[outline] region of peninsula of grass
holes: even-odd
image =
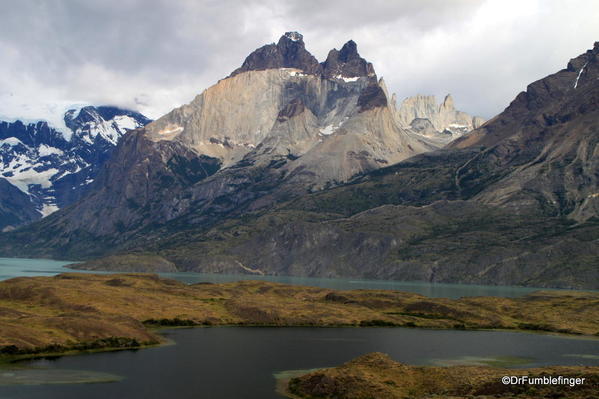
[[[187,284],[149,274],[127,274],[105,275],[66,273],[51,277],[20,277],[0,282],[0,359],[11,359],[50,354],[64,354],[85,351],[139,348],[164,342],[157,329],[166,327],[245,326],[373,327],[403,327],[449,329],[502,329],[547,332],[587,336],[599,335],[599,293],[574,291],[536,292],[520,298],[470,297],[457,299],[431,298],[412,293],[384,290],[354,290],[342,291],[258,281],[244,281],[220,284]]]

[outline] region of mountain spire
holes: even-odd
[[[306,50],[302,35],[297,32],[287,32],[281,36],[277,44],[272,43],[259,48],[250,54],[245,60],[241,67],[232,72],[231,76],[251,70],[261,70],[281,68],[296,68],[311,74],[320,74],[321,67],[317,60],[311,53]]]
[[[329,52],[326,60],[319,64],[315,57],[306,50],[303,37],[299,32],[291,31],[283,34],[276,44],[272,43],[259,48],[251,53],[245,60],[241,67],[232,72],[231,77],[240,73],[252,70],[261,70],[283,68],[297,68],[309,74],[322,75],[327,78],[344,78],[371,77],[376,79],[376,75],[372,65],[359,55],[356,44],[352,39],[345,43],[340,50],[333,49]]]
[[[357,44],[352,40],[350,40],[344,44],[341,50],[333,49],[329,52],[326,61],[322,63],[323,71],[324,76],[329,78],[334,77],[362,77],[367,76],[372,77],[376,77],[374,69],[371,63],[368,62],[360,56],[357,50]]]

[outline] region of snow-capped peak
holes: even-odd
[[[77,110],[69,110],[65,115],[65,121],[68,127],[72,130],[75,137],[90,144],[96,141],[99,137],[115,146],[119,138],[128,131],[144,126],[150,121],[142,115],[114,107],[105,106],[97,107],[88,106]]]
[[[296,42],[304,40],[303,39],[303,35],[302,35],[299,33],[294,31],[292,32],[287,32],[283,35],[288,38],[292,41]]]
[[[27,195],[40,213],[44,217],[77,199],[91,182],[116,145],[120,137],[128,131],[145,125],[151,121],[139,113],[108,106],[77,106],[66,111],[62,118],[66,130],[59,130],[46,120],[28,120],[26,124],[19,120],[0,121],[0,176]]]

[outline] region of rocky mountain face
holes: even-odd
[[[371,65],[358,54],[356,44],[351,40],[339,51],[333,50],[321,65],[306,51],[301,34],[289,31],[276,43],[259,48],[248,56],[240,68],[199,95],[190,103],[172,111],[120,143],[113,158],[87,198],[68,210],[47,221],[49,231],[59,227],[67,239],[84,234],[125,242],[153,225],[184,220],[193,225],[205,226],[249,209],[256,210],[305,193],[337,185],[355,176],[436,148],[421,136],[398,126],[386,95]]]
[[[476,194],[476,201],[505,208],[517,213],[538,212],[557,216],[562,215],[581,222],[599,216],[599,135],[599,41],[593,49],[571,60],[565,69],[529,85],[526,91],[519,94],[505,111],[480,128],[451,144],[452,148],[483,147],[483,151],[459,172],[455,179],[468,189],[470,179],[479,178],[483,169],[489,188]]]
[[[0,178],[0,229],[8,231],[14,227],[31,222],[40,218],[40,214],[31,200],[30,202],[29,196],[17,188],[4,178]]]
[[[27,212],[28,218],[19,217],[17,211],[5,214],[0,223],[0,229],[11,229],[26,222],[36,220],[78,200],[86,193],[99,170],[110,156],[118,140],[125,132],[146,125],[150,120],[138,113],[109,106],[87,107],[67,111],[64,117],[65,123],[69,130],[68,134],[51,127],[45,122],[24,124],[20,121],[10,122],[0,121],[0,175],[3,179],[3,195],[10,195],[13,202],[18,203],[21,209],[32,209],[37,212]],[[22,195],[16,195],[14,188],[19,189]],[[12,184],[13,188],[9,188],[6,183]]]
[[[419,95],[407,98],[403,100],[399,107],[396,106],[396,113],[400,126],[414,131],[434,141],[444,145],[481,126],[485,121],[482,117],[473,116],[455,109],[453,98],[448,94],[441,104],[437,104],[435,96],[427,96]]]
[[[293,158],[303,158],[302,167],[306,167],[308,157],[325,157],[349,164],[349,170],[336,165],[332,178],[342,181],[358,173],[376,168],[433,148],[418,136],[399,127],[395,122],[385,94],[381,89],[372,65],[358,55],[356,44],[351,40],[338,51],[332,49],[326,61],[320,64],[305,49],[302,36],[295,32],[287,32],[278,42],[258,49],[248,56],[242,66],[225,79],[203,92],[189,104],[174,110],[146,128],[147,136],[154,141],[176,140],[200,153],[221,159],[225,168],[243,160],[247,162],[287,155]],[[387,122],[376,127],[363,125],[367,120],[376,119],[372,114],[378,111]],[[331,141],[341,142],[345,149],[336,154],[330,154]],[[297,169],[296,163],[292,162],[284,168],[289,174]],[[317,174],[315,184],[323,184],[330,180],[329,176],[322,179]],[[398,137],[409,141],[410,146],[399,144]],[[368,138],[370,144],[363,147],[362,138]]]

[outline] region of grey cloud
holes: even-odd
[[[442,95],[451,92],[459,106],[465,111],[489,117],[501,111],[526,84],[560,68],[599,39],[599,3],[585,1],[437,0],[405,1],[373,0],[344,0],[287,2],[275,1],[108,0],[98,1],[74,0],[40,0],[4,3],[0,35],[0,51],[4,58],[0,66],[0,115],[15,116],[26,102],[29,114],[44,103],[80,101],[128,106],[157,117],[186,102],[240,65],[247,54],[263,44],[275,41],[285,30],[298,30],[304,34],[307,47],[322,61],[330,48],[338,48],[349,39],[355,40],[362,55],[373,62],[379,75],[383,75],[389,87],[401,98],[419,93]]]

